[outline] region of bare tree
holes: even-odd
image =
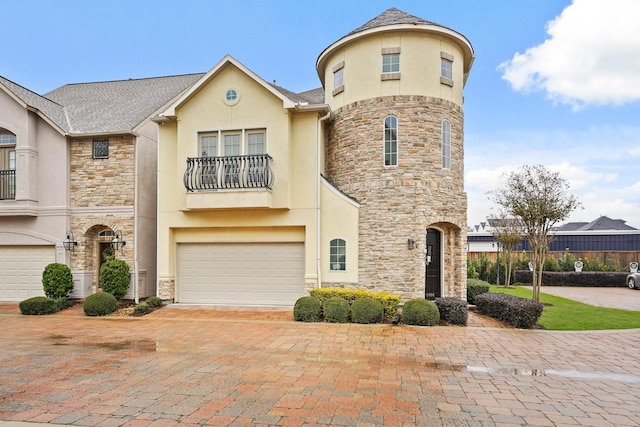
[[[506,260],[505,264],[506,268],[505,275],[505,287],[509,287],[511,282],[511,276],[513,268],[513,263],[514,253],[518,247],[518,244],[522,241],[525,231],[521,218],[511,217],[502,209],[499,214],[488,220],[492,228],[493,235],[496,239],[498,243],[498,263],[500,263],[500,249],[501,247],[503,256]]]
[[[540,288],[542,280],[542,273],[549,244],[554,236],[549,233],[555,224],[567,218],[580,204],[575,196],[567,193],[568,183],[558,172],[553,172],[541,165],[526,165],[509,174],[506,182],[502,188],[492,192],[494,202],[503,208],[507,214],[521,220],[530,245],[533,267],[533,301],[539,301]]]

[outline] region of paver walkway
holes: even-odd
[[[88,426],[125,426],[278,425],[303,426],[327,425],[362,426],[631,426],[640,425],[640,358],[640,331],[572,332],[525,331],[509,328],[473,327],[417,327],[384,325],[310,324],[289,321],[268,310],[251,310],[252,321],[231,314],[235,311],[198,307],[168,307],[141,318],[91,318],[73,315],[23,316],[6,309],[0,311],[0,419]]]

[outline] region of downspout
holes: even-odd
[[[317,240],[317,257],[316,264],[318,288],[322,288],[321,271],[321,199],[320,195],[321,187],[321,132],[322,128],[321,127],[324,121],[330,117],[331,111],[329,111],[326,115],[320,118],[317,125],[317,153],[316,157],[317,163]]]

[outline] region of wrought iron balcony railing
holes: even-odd
[[[230,189],[253,189],[257,188],[272,189],[275,177],[270,167],[271,157],[267,154],[259,155],[230,156],[222,157],[198,157],[188,158],[183,180],[187,191]]]
[[[0,170],[0,200],[4,200],[15,199],[15,170]]]

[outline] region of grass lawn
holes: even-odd
[[[543,313],[539,320],[538,324],[548,330],[571,330],[575,331],[588,330],[631,329],[640,327],[640,312],[618,309],[593,306],[548,294],[540,293],[540,302],[544,304]],[[491,285],[489,292],[504,293],[528,299],[532,299],[532,290],[516,286],[508,289]]]

